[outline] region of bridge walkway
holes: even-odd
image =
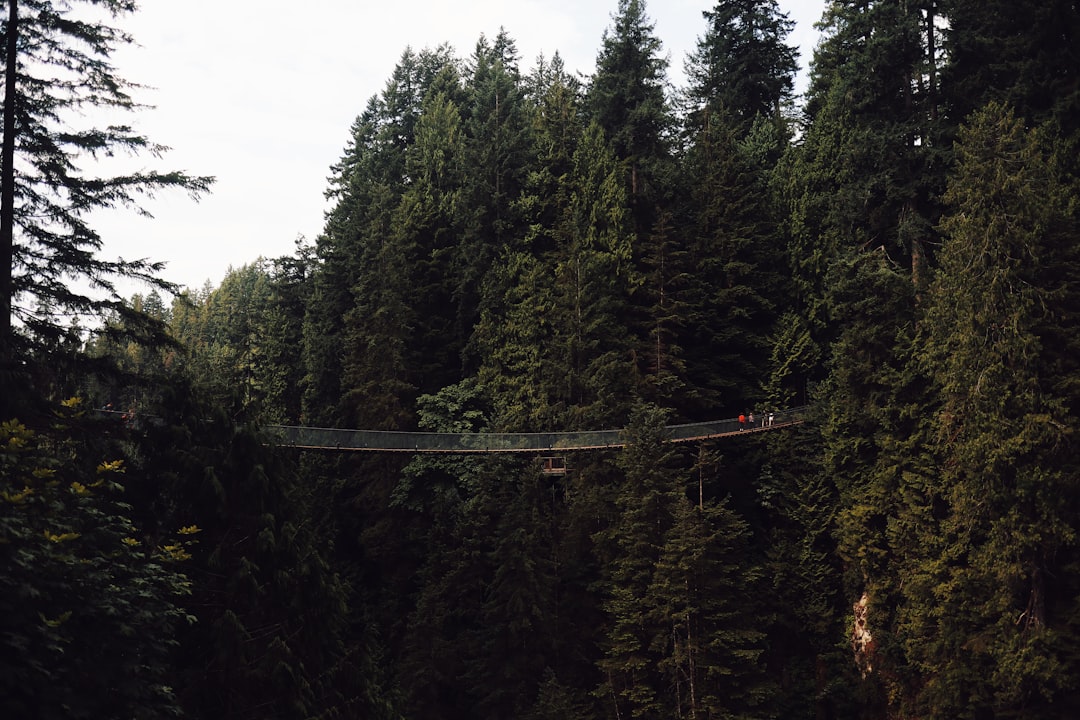
[[[314,450],[427,453],[535,453],[610,449],[626,447],[625,430],[572,431],[548,433],[440,433],[366,430],[274,425],[267,428],[276,437],[280,446]],[[784,429],[804,422],[806,407],[799,407],[755,416],[753,423],[740,424],[738,418],[706,422],[667,426],[670,442],[694,442]]]

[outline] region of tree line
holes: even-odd
[[[806,96],[796,104],[791,23],[773,0],[719,0],[707,12],[681,88],[669,88],[667,59],[642,0],[619,0],[590,77],[570,75],[557,53],[523,69],[512,37],[481,38],[466,58],[447,46],[404,51],[391,76],[354,121],[326,193],[332,202],[323,233],[284,258],[262,259],[168,302],[157,290],[106,306],[101,327],[15,325],[21,356],[5,372],[28,379],[40,401],[9,403],[3,513],[8,656],[6,702],[18,715],[457,718],[1056,718],[1077,709],[1077,447],[1077,162],[1080,11],[1071,2],[835,1],[825,9]],[[272,448],[259,430],[268,423],[452,432],[626,429],[627,449],[569,454],[564,475],[544,474],[534,457],[333,455]],[[808,402],[812,421],[796,429],[682,447],[665,442],[664,425],[760,412]],[[113,645],[141,659],[138,673],[90,653]]]

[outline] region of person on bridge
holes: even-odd
[[[744,430],[746,426],[746,417],[743,413],[738,416],[739,428],[740,431]]]

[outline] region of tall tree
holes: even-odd
[[[91,211],[124,206],[143,213],[139,199],[166,188],[180,188],[195,196],[207,189],[213,179],[176,172],[141,171],[101,177],[80,166],[80,160],[122,152],[158,154],[166,150],[126,125],[80,128],[81,118],[94,109],[131,110],[138,108],[130,93],[137,87],[118,76],[109,60],[117,47],[134,42],[129,34],[89,12],[79,14],[74,8],[93,5],[114,20],[136,10],[133,0],[72,3],[49,0],[9,0],[0,30],[5,48],[2,159],[0,166],[0,345],[8,363],[16,347],[47,342],[62,332],[57,317],[71,312],[98,315],[110,310],[124,315],[132,312],[114,290],[117,277],[137,278],[165,288],[172,287],[156,276],[162,265],[145,260],[108,260],[99,255],[103,240],[88,220]],[[75,287],[69,279],[85,280],[91,290]]]
[[[682,490],[673,450],[666,442],[665,413],[658,406],[640,405],[635,407],[627,433],[628,446],[617,459],[623,474],[615,489],[614,503],[617,515],[613,523],[596,534],[596,542],[604,554],[603,607],[606,616],[603,656],[597,663],[604,679],[595,692],[614,717],[658,718],[671,716],[662,690],[661,669],[653,644],[671,632],[666,621],[649,612],[655,603],[652,594],[656,576],[664,566],[662,562],[667,536],[674,523],[675,508],[679,503]]]
[[[753,162],[738,139],[738,131],[725,111],[710,114],[682,160],[684,196],[683,209],[688,281],[682,297],[687,308],[683,344],[686,348],[687,380],[695,395],[685,410],[696,416],[715,416],[722,409],[734,415],[754,405],[765,372],[770,332],[783,291],[779,278],[784,263],[774,224],[769,221],[773,209],[767,200],[766,169]]]
[[[569,208],[559,229],[560,241],[554,272],[556,315],[554,351],[555,377],[559,383],[556,396],[564,409],[564,427],[602,427],[624,423],[634,390],[631,335],[624,314],[628,306],[630,291],[638,283],[633,261],[633,239],[626,192],[618,163],[604,140],[600,127],[594,122],[587,127],[575,152]]]
[[[1077,326],[1080,320],[1075,199],[1054,158],[1060,139],[1045,130],[1028,131],[1010,109],[990,102],[959,133],[956,170],[949,182],[940,269],[928,297],[923,361],[940,399],[931,423],[936,473],[909,490],[908,497],[922,497],[923,513],[906,524],[915,534],[908,553],[897,556],[904,585],[898,635],[917,678],[910,681],[909,710],[927,717],[1036,716],[1075,712],[1075,690],[1062,680],[1076,675],[1075,656],[1064,649],[1075,642],[1077,587],[1069,578],[1078,536],[1076,442],[1073,437],[1078,399]]]
[[[515,45],[503,29],[491,44],[482,36],[474,51],[470,76],[465,81],[468,93],[463,122],[466,137],[465,154],[470,171],[465,179],[461,205],[462,236],[453,261],[457,283],[454,293],[460,332],[470,337],[479,318],[484,277],[505,247],[518,244],[525,234],[520,199],[527,173],[533,165],[530,155],[534,146],[530,137],[531,130]],[[466,364],[474,370],[478,360],[470,354]]]
[[[666,179],[665,163],[670,159],[670,138],[673,125],[665,93],[667,60],[661,53],[662,43],[654,34],[654,26],[647,15],[645,0],[620,0],[611,28],[605,30],[595,72],[588,87],[587,106],[590,116],[606,134],[619,161],[625,164],[625,180],[631,202],[636,234],[642,238],[650,231]]]
[[[484,300],[473,341],[482,361],[478,375],[491,393],[494,406],[493,425],[500,429],[516,431],[556,430],[562,423],[558,392],[560,370],[554,361],[554,333],[560,314],[555,301],[554,266],[565,239],[573,187],[574,157],[582,131],[579,83],[566,72],[558,55],[549,62],[542,59],[527,82],[532,96],[531,113],[534,162],[523,179],[523,190],[517,205],[526,228],[517,244],[501,248],[501,255],[485,279]]]
[[[342,404],[347,319],[352,311],[381,322],[396,323],[386,312],[374,313],[380,303],[389,304],[389,299],[375,300],[374,292],[357,286],[362,284],[392,288],[405,270],[389,255],[388,242],[406,181],[406,149],[414,142],[416,126],[427,89],[453,57],[448,47],[418,52],[406,49],[382,92],[371,98],[351,127],[350,140],[340,161],[334,165],[327,196],[333,203],[323,232],[317,239],[311,293],[304,324],[304,415],[309,421],[329,425],[342,422],[351,411],[348,403]],[[393,357],[395,347],[387,347],[388,354]],[[366,306],[355,311],[358,301]],[[401,367],[391,361],[390,368]]]
[[[778,7],[776,0],[719,0],[711,11],[702,12],[708,24],[705,35],[699,38],[696,48],[687,60],[687,73],[690,83],[687,93],[691,106],[691,121],[698,129],[702,124],[701,114],[720,111],[732,119],[737,128],[745,132],[758,117],[779,121],[783,112],[793,99],[797,51],[783,42],[795,25]]]
[[[1061,0],[1021,0],[1016,2],[963,0],[950,0],[942,4],[948,21],[944,42],[948,60],[941,70],[941,85],[946,110],[954,124],[959,124],[990,100],[1005,103],[1031,123],[1056,122],[1065,137],[1073,137],[1080,129],[1080,90],[1078,84],[1080,63],[1074,49],[1080,41],[1080,10],[1075,3]]]
[[[919,293],[928,279],[928,251],[934,240],[937,204],[944,176],[936,69],[940,56],[935,4],[847,0],[830,5],[823,19],[826,34],[815,54],[806,108],[809,124],[799,154],[799,166],[790,170],[788,182],[794,186],[793,257],[797,270],[824,278],[823,266],[842,249],[883,252],[899,270],[909,273],[912,284]]]

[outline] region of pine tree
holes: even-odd
[[[857,717],[860,703],[858,669],[849,649],[837,644],[837,639],[850,635],[849,606],[842,582],[842,565],[836,549],[835,526],[839,495],[832,477],[823,470],[824,447],[818,422],[812,422],[802,427],[768,437],[766,454],[755,483],[760,505],[757,530],[761,539],[754,543],[763,547],[762,568],[765,588],[761,593],[762,605],[754,615],[768,635],[763,662],[776,686],[767,706],[780,717]]]
[[[541,428],[560,429],[610,426],[623,422],[634,383],[632,343],[623,314],[637,277],[631,262],[632,251],[627,202],[619,168],[597,126],[592,123],[578,140],[567,170],[555,179],[556,188],[545,203],[537,202],[536,211],[553,218],[554,226],[537,230],[533,241],[539,252],[509,252],[488,279],[491,297],[476,336],[486,358],[479,374],[493,394],[500,425],[525,430]]]
[[[797,51],[783,42],[795,25],[778,7],[775,0],[719,0],[711,10],[702,12],[709,26],[686,63],[690,85],[686,92],[691,109],[691,127],[699,132],[707,122],[702,116],[717,113],[728,118],[744,134],[759,117],[779,124],[793,99]]]
[[[421,561],[416,575],[417,589],[402,647],[400,660],[410,712],[426,716],[498,718],[521,715],[533,702],[543,668],[554,663],[552,623],[554,586],[549,513],[539,475],[533,465],[514,458],[448,455],[413,459],[393,494],[393,505],[408,513]],[[421,426],[432,431],[471,432],[487,428],[482,388],[468,380],[419,399]]]
[[[153,486],[141,489],[159,498],[155,515],[166,518],[192,518],[199,526],[198,545],[189,550],[195,578],[189,610],[198,620],[180,635],[174,663],[178,699],[186,714],[193,717],[256,717],[272,706],[277,717],[296,718],[342,715],[382,717],[385,695],[370,656],[371,639],[364,626],[350,626],[348,587],[329,560],[336,534],[329,521],[334,497],[331,483],[301,475],[295,459],[273,446],[255,428],[235,425],[221,409],[201,402],[191,388],[178,380],[156,413],[157,421],[136,427],[141,453],[135,467],[155,480]]]
[[[27,0],[9,3],[1,29],[5,54],[2,159],[0,171],[0,338],[5,374],[17,351],[25,357],[28,346],[46,347],[64,332],[57,318],[71,312],[99,316],[111,312],[126,315],[131,311],[114,291],[116,278],[137,278],[167,290],[173,287],[156,276],[162,265],[148,261],[107,260],[99,255],[103,240],[89,223],[88,214],[97,209],[125,207],[141,212],[140,199],[163,189],[180,188],[195,196],[207,189],[213,179],[176,172],[142,171],[99,177],[79,166],[84,158],[121,152],[157,154],[165,150],[126,125],[80,128],[79,115],[96,108],[135,110],[138,106],[130,94],[138,87],[118,77],[109,59],[116,48],[134,42],[130,35],[106,21],[88,19],[65,2]],[[93,2],[114,20],[135,10],[135,3],[124,0]],[[88,281],[93,293],[78,288],[69,282],[72,277]],[[57,129],[67,123],[72,129]]]
[[[663,45],[653,33],[654,27],[647,15],[644,0],[620,0],[611,28],[605,31],[595,73],[589,84],[586,101],[590,118],[602,129],[619,161],[625,164],[625,183],[631,203],[635,234],[642,239],[651,230],[667,179],[672,122],[665,94],[667,59],[659,54]]]
[[[505,248],[517,247],[525,233],[520,200],[527,172],[532,165],[529,115],[517,62],[517,53],[513,42],[503,30],[491,45],[482,37],[472,57],[471,75],[465,81],[469,95],[464,114],[466,164],[470,169],[465,178],[460,207],[462,234],[452,265],[458,284],[454,292],[459,333],[470,338],[479,319],[485,276]],[[470,371],[478,363],[470,351],[468,361]]]
[[[1036,0],[1016,2],[952,0],[943,6],[948,23],[944,43],[948,59],[941,72],[942,91],[952,123],[958,124],[991,100],[1011,107],[1030,123],[1055,122],[1065,138],[1072,138],[1080,129],[1078,106],[1080,98],[1076,83],[1080,62],[1073,51],[1080,33],[1080,10],[1071,2]]]
[[[462,355],[472,330],[459,324],[454,300],[459,288],[455,258],[461,245],[463,195],[467,172],[465,150],[466,140],[460,102],[454,97],[462,92],[457,73],[448,67],[436,80],[423,105],[423,112],[417,124],[415,143],[407,150],[407,169],[413,179],[403,196],[395,215],[395,228],[389,242],[398,244],[406,263],[403,269],[411,274],[404,279],[404,286],[398,288],[409,315],[395,319],[404,327],[410,327],[414,335],[407,347],[405,370],[420,393],[433,393],[463,378]]]
[[[1070,430],[1075,424],[1077,362],[1075,345],[1078,305],[1074,209],[1053,158],[1053,134],[1027,131],[1009,109],[993,102],[975,115],[959,135],[957,168],[949,183],[941,264],[927,307],[924,363],[941,401],[932,425],[938,476],[926,491],[930,521],[924,525],[922,554],[904,569],[911,574],[904,586],[905,609],[898,634],[909,660],[923,681],[910,706],[929,717],[978,717],[982,714],[1039,716],[1067,712],[1060,699],[1075,696],[1065,679],[1074,673],[1072,654],[1064,650],[1077,630],[1064,608],[1076,607],[1076,586],[1064,579],[1077,538],[1075,452]]]

